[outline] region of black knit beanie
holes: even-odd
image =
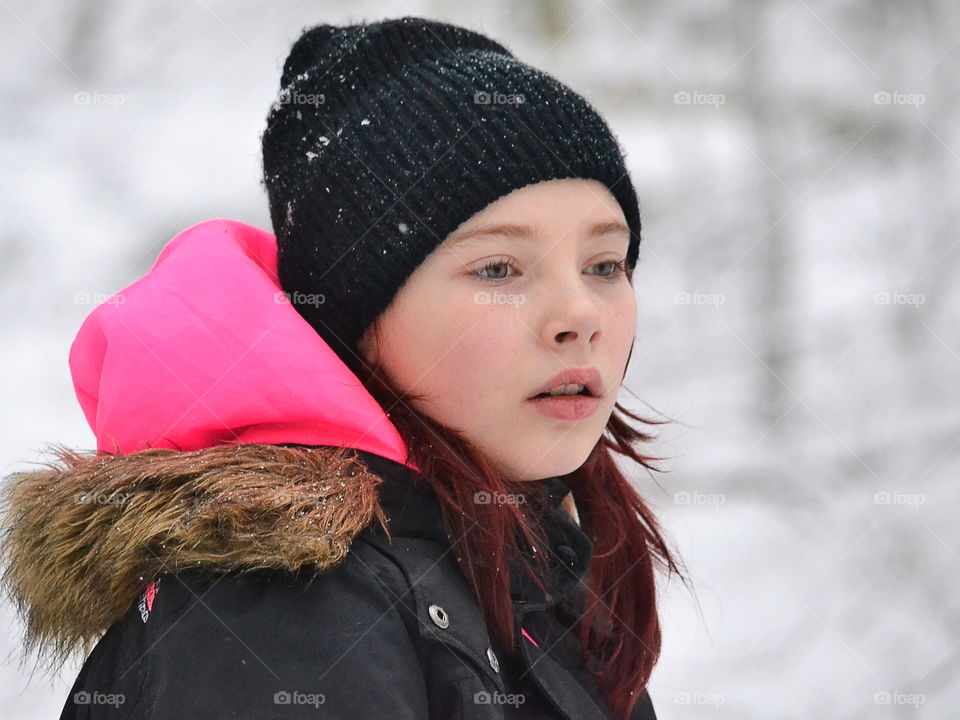
[[[268,194],[272,226],[278,240],[279,283],[292,304],[350,368],[359,368],[357,342],[417,267],[446,236],[487,205],[514,190],[541,181],[563,178],[595,179],[606,185],[619,203],[632,234],[626,265],[633,269],[638,255],[641,225],[637,198],[615,136],[589,102],[553,77],[516,59],[505,47],[476,31],[413,16],[373,23],[344,26],[318,25],[304,30],[284,63],[280,94],[271,107],[262,137],[263,182]]]

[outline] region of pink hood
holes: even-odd
[[[84,321],[72,345],[69,362],[77,397],[97,440],[97,450],[113,453],[129,453],[151,447],[195,450],[225,443],[298,443],[362,449],[401,463],[407,462],[403,440],[382,409],[356,377],[288,301],[277,281],[277,240],[272,233],[238,221],[211,218],[183,230],[167,243],[148,273],[95,308]]]

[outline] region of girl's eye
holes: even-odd
[[[618,261],[606,261],[595,265],[592,267],[611,266],[611,271],[609,275],[600,275],[605,279],[612,279],[616,278],[620,275],[626,273],[626,258]]]
[[[481,275],[481,273],[497,268],[515,269],[515,264],[508,258],[496,258],[486,264],[478,271],[475,274],[484,280],[495,281],[506,279],[506,276],[489,277]]]
[[[515,264],[510,258],[496,258],[487,263],[479,270],[473,274],[484,280],[492,282],[503,280],[509,276],[495,273],[495,277],[486,276],[481,273],[503,268],[515,270]],[[610,274],[599,274],[599,277],[606,279],[616,279],[620,275],[626,273],[626,258],[618,261],[607,261],[595,264],[594,267],[610,266]]]

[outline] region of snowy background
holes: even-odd
[[[269,228],[266,199],[259,185],[259,134],[278,85],[283,58],[304,25],[421,15],[468,25],[498,38],[525,61],[549,71],[595,102],[622,141],[641,200],[644,234],[636,283],[640,312],[640,336],[622,399],[633,408],[648,405],[677,422],[660,430],[666,475],[637,478],[693,575],[695,594],[672,582],[663,598],[664,650],[649,689],[661,719],[948,718],[960,707],[960,482],[960,248],[958,242],[960,167],[960,6],[943,0],[844,2],[684,0],[668,3],[572,0],[565,2],[370,2],[340,3],[79,0],[70,4],[6,0],[1,4],[0,289],[7,312],[0,314],[0,471],[8,474],[53,440],[89,450],[95,444],[73,393],[66,360],[70,342],[94,303],[142,276],[171,236],[204,218],[227,217]],[[53,687],[17,664],[18,627],[9,606],[0,606],[0,714],[5,718],[56,718],[79,666],[66,667]]]

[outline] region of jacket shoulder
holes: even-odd
[[[375,547],[356,541],[340,565],[320,572],[306,568],[294,573],[276,570],[217,573],[202,569],[185,569],[161,577],[146,613],[143,598],[102,639],[87,661],[67,701],[63,718],[81,717],[70,713],[79,694],[95,712],[95,696],[124,696],[123,704],[140,718],[164,720],[192,715],[246,718],[315,716],[319,708],[335,718],[367,718],[372,712],[403,719],[427,717],[427,690],[401,589],[406,579],[394,563]],[[118,717],[117,707],[109,706],[103,716]]]

